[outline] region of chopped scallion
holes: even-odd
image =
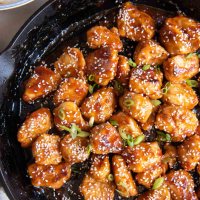
[[[138,145],[139,144],[145,139],[145,135],[141,134],[143,135],[139,135],[135,140],[134,138],[134,145]]]
[[[109,119],[111,120],[109,120],[111,125],[116,126],[118,126],[118,122],[115,120]]]
[[[130,107],[134,105],[134,101],[131,99],[127,99],[123,101],[125,102],[123,103],[129,110],[130,108]]]
[[[90,143],[86,148],[88,154],[90,154],[92,150],[92,147]]]
[[[155,106],[159,106],[161,103],[161,101],[159,100],[151,100],[151,103]]]
[[[108,176],[108,180],[111,181],[115,180],[114,179],[113,174],[109,174]]]
[[[92,85],[89,85],[89,93],[92,94],[93,93],[96,86],[98,86],[96,83]]]
[[[164,142],[170,142],[171,140],[171,136],[167,133],[165,133],[161,131],[157,131],[158,136],[158,140]]]
[[[58,117],[62,120],[64,120],[66,116],[65,113],[65,112],[61,107],[58,112]]]
[[[88,80],[90,81],[94,81],[95,76],[91,74],[90,76],[89,74]]]
[[[168,91],[170,86],[170,82],[167,82],[165,85],[164,89],[163,87],[162,90],[163,94],[167,94]]]
[[[152,188],[153,190],[157,189],[161,187],[164,181],[164,178],[162,177],[158,178],[157,178],[154,183]]]
[[[186,57],[186,58],[190,58],[194,55],[196,55],[196,53],[189,53]]]
[[[77,136],[80,137],[85,138],[83,137],[88,137],[90,134],[91,133],[84,131],[82,131],[78,133]]]
[[[198,81],[194,80],[186,80],[187,85],[189,85],[191,87],[198,87]]]
[[[150,69],[151,66],[149,65],[145,65],[141,68],[145,71],[147,70]]]
[[[129,66],[134,67],[134,68],[137,67],[137,64],[130,58],[128,61]]]

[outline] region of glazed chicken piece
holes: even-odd
[[[197,50],[200,46],[200,23],[195,22],[195,21],[184,16],[178,16],[171,18],[167,18],[163,27],[161,28],[160,33],[160,39],[162,43],[166,49],[171,55],[186,54],[191,53]]]
[[[168,167],[167,164],[161,163],[159,164],[157,164],[148,170],[144,171],[146,172],[137,173],[135,177],[138,183],[146,187],[146,188],[150,188],[152,187],[155,180],[162,175],[166,173]]]
[[[195,193],[194,188],[194,184],[192,176],[187,172],[181,169],[177,171],[171,171],[166,175],[165,182],[170,190],[171,195],[172,199],[181,200],[196,200],[198,199]]]
[[[134,59],[137,65],[154,65],[152,66],[160,65],[166,60],[168,56],[168,52],[161,46],[156,42],[152,40],[144,40],[140,42],[139,42],[135,50],[134,55]]]
[[[116,101],[114,91],[114,89],[110,87],[108,88],[102,88],[98,90],[93,94],[89,97],[85,99],[81,107],[81,111],[84,117],[88,118],[86,119],[94,118],[94,122],[99,123],[105,122],[107,120],[112,116],[112,112],[113,113],[116,106]]]
[[[170,192],[166,185],[164,184],[163,186],[159,187],[159,188],[154,190],[150,190],[144,193],[137,198],[137,200],[170,200],[172,199],[170,193]]]
[[[198,125],[198,120],[195,114],[190,110],[183,107],[181,107],[173,105],[164,105],[162,106],[161,106],[156,117],[155,126],[155,128],[166,132],[170,134],[173,142],[179,142],[184,140],[185,138],[190,136],[194,134],[196,129]]]
[[[178,146],[177,150],[178,154],[178,158],[181,164],[182,168],[186,170],[186,171],[190,171],[194,169],[199,162],[200,160],[200,136],[196,134],[186,139],[182,144]]]
[[[57,105],[65,101],[69,101],[74,102],[79,106],[80,104],[86,96],[88,92],[88,85],[84,79],[77,78],[71,77],[66,79],[60,84],[60,85],[57,91],[55,92],[53,100],[54,104]]]
[[[116,124],[117,127],[120,134],[121,131],[127,133],[125,134],[130,135],[134,138],[136,138],[138,136],[143,134],[140,128],[135,120],[128,115],[122,112],[120,112],[118,113],[114,115],[112,115],[111,119],[110,117],[110,122]]]
[[[120,55],[119,54],[119,58],[117,68],[116,80],[118,80],[122,85],[123,86],[127,86],[129,82],[130,74],[130,67],[128,63],[128,58],[124,56]]]
[[[104,86],[108,85],[109,82],[113,80],[116,74],[117,70],[118,56],[118,52],[110,47],[101,47],[101,48],[94,51],[88,54],[88,55],[86,58],[86,65],[85,72],[89,80],[90,79],[91,79],[96,83],[102,86]]]
[[[59,149],[60,141],[60,137],[56,135],[42,134],[42,135],[38,137],[34,143],[33,142],[32,149],[33,157],[35,158],[35,162],[36,164],[45,165],[49,165],[53,164],[55,165],[60,163],[62,159],[62,157]]]
[[[52,119],[50,111],[48,108],[40,108],[29,115],[23,123],[19,130],[18,131],[17,138],[19,142],[20,142],[22,147],[27,148],[25,147],[30,147],[37,137],[44,133],[48,132],[52,127],[52,122],[51,124]]]
[[[110,167],[109,156],[107,155],[93,155],[92,158],[92,164],[90,169],[89,172],[91,176],[92,177],[97,180],[99,181],[103,181],[107,180],[110,174]]]
[[[54,64],[56,71],[57,72],[63,77],[78,77],[83,75],[83,73],[85,66],[85,60],[83,55],[81,51],[77,48],[75,48],[67,47],[64,51],[64,52],[58,59]]]
[[[87,31],[87,42],[90,48],[94,49],[102,47],[111,47],[116,50],[119,51],[121,51],[123,47],[123,45],[118,34],[114,31],[119,31],[117,30],[112,31],[113,29],[110,30],[104,26],[95,26],[93,27]]]
[[[113,126],[108,122],[107,123],[103,123],[94,127],[91,131],[90,139],[91,149],[92,147],[92,152],[96,154],[104,154],[113,153],[117,153],[121,152],[123,145],[123,143],[120,135],[117,131],[115,127]]]
[[[132,147],[125,147],[124,152],[123,150],[122,155],[126,162],[128,166],[133,172],[138,173],[144,172],[150,169],[157,164],[159,164],[161,161],[162,156],[162,152],[157,142],[144,142]]]
[[[70,134],[67,134],[62,140],[60,144],[60,150],[62,155],[66,162],[71,164],[78,163],[82,162],[88,159],[90,154],[87,149],[87,148],[89,144],[89,140],[86,138],[81,137],[77,137],[73,139]]]
[[[55,90],[60,82],[61,78],[59,74],[54,72],[50,69],[47,68],[43,66],[40,66],[35,68],[33,75],[29,78],[25,84],[25,88],[24,92],[23,97],[22,97],[25,102],[30,102],[39,98],[43,97],[47,95],[51,92]]]
[[[148,15],[148,14],[137,9],[138,8],[131,3],[132,2],[128,2],[124,4],[120,10],[119,13],[117,20],[117,28],[118,26],[120,36],[125,37],[134,41],[139,41],[147,39],[151,39],[154,35],[155,31],[155,23],[151,16]]]
[[[144,94],[148,96],[152,99],[158,99],[162,97],[162,90],[161,90],[163,78],[163,74],[160,70],[153,68],[155,67],[150,67],[149,69],[145,70],[143,68],[137,67],[139,68],[133,68],[131,72],[130,82],[129,83],[129,87],[130,91],[140,94]]]
[[[191,87],[184,83],[182,84],[175,83],[171,83],[167,85],[167,92],[165,93],[163,93],[163,98],[162,98],[166,103],[184,107],[189,109],[193,109],[198,103],[198,98],[195,92]]]
[[[97,155],[93,155],[93,160],[91,168],[87,174],[86,174],[80,187],[80,191],[83,195],[85,200],[95,200],[99,199],[104,200],[113,200],[114,198],[114,193],[115,187],[112,181],[108,180],[108,176],[110,172],[110,165],[108,156]]]
[[[48,187],[54,189],[58,189],[62,187],[66,181],[70,178],[71,174],[71,166],[67,163],[61,163],[57,165],[43,165],[35,164],[35,163],[28,166],[28,173],[31,179],[32,185],[36,187]]]
[[[114,176],[114,179],[117,186],[117,190],[118,190],[120,195],[127,198],[129,197],[136,196],[138,192],[137,193],[137,188],[130,171],[129,171],[127,166],[122,156],[118,155],[114,155],[112,158],[112,164]]]
[[[77,105],[73,102],[65,102],[61,104],[56,108],[55,108],[53,112],[54,116],[54,122],[57,128],[61,131],[65,129],[63,126],[70,128],[73,125],[71,124],[76,124],[79,128],[83,130],[87,130],[89,127],[88,123],[83,119],[81,112]]]
[[[152,112],[153,108],[153,106],[149,98],[144,96],[140,94],[136,94],[132,92],[125,92],[123,96],[120,98],[119,103],[123,111],[128,114],[133,118],[139,122],[144,123],[147,121]]]
[[[199,72],[199,60],[197,55],[193,54],[187,56],[183,55],[178,55],[167,59],[163,64],[165,78],[169,81],[173,83],[181,83],[185,81],[186,79],[190,79],[194,76]]]

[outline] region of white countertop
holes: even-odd
[[[4,50],[12,39],[19,29],[30,16],[42,5],[49,0],[35,0],[29,4],[19,8],[17,8],[10,10],[4,11],[0,11],[0,52]],[[0,200],[9,200],[4,191],[2,187],[0,185]]]

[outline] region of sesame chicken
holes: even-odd
[[[154,99],[158,99],[162,97],[162,90],[161,90],[163,78],[163,74],[160,70],[153,67],[149,67],[149,69],[145,70],[143,68],[139,67],[132,69],[129,83],[129,87],[130,91],[140,94],[143,94],[149,96],[149,98]]]
[[[185,138],[190,136],[194,134],[196,129],[198,125],[198,120],[195,113],[194,113],[190,110],[186,108],[173,105],[164,105],[162,106],[161,106],[156,117],[155,126],[158,129],[166,132],[170,134],[173,142],[179,142],[184,140]]]
[[[167,92],[163,94],[163,101],[169,104],[173,104],[175,105],[184,107],[189,109],[193,109],[198,103],[198,98],[195,92],[191,87],[184,83],[182,84],[175,83],[172,83],[168,84]]]
[[[144,142],[132,147],[125,147],[125,148],[122,153],[122,155],[128,166],[133,172],[138,173],[145,172],[145,171],[150,169],[155,165],[160,163],[161,161],[162,156],[162,152],[157,142]]]
[[[31,179],[32,185],[36,187],[40,187],[40,186],[44,187],[48,187],[53,189],[57,189],[61,188],[66,181],[70,178],[71,174],[71,166],[67,163],[61,163],[57,165],[40,165],[35,163],[28,166],[28,173]]]
[[[62,156],[66,162],[71,164],[78,163],[82,162],[88,159],[89,157],[89,153],[87,150],[87,148],[89,144],[89,140],[86,138],[81,137],[77,137],[73,139],[70,134],[67,134],[61,141],[60,145],[60,149]]]
[[[191,55],[186,56],[184,55],[179,55],[172,57],[168,58],[163,64],[164,74],[166,79],[171,82],[174,83],[183,83],[185,80],[190,79],[194,76],[199,72],[199,60],[197,55],[193,54]]]
[[[125,2],[119,12],[119,14],[117,20],[117,25],[119,32],[120,36],[125,37],[131,40],[136,41],[140,41],[146,39],[150,39],[154,36],[155,30],[155,23],[151,16],[144,12],[137,9],[136,5],[135,7],[131,2]]]
[[[63,77],[78,77],[83,75],[84,70],[86,63],[83,55],[81,51],[77,48],[75,48],[67,47],[64,51],[63,53],[54,64],[55,69],[57,73],[58,73]]]
[[[182,144],[177,147],[178,157],[179,160],[183,169],[187,171],[190,171],[194,169],[199,162],[200,160],[200,136],[196,134],[186,139]]]
[[[114,93],[114,89],[110,87],[106,88],[102,88],[98,90],[90,96],[84,100],[83,104],[81,106],[81,111],[82,113],[85,118],[89,119],[93,117],[94,118],[94,122],[99,123],[105,122],[107,120],[111,117],[113,112],[114,112],[116,104],[115,94]]]
[[[147,121],[152,112],[153,108],[153,106],[149,98],[144,96],[140,94],[136,94],[132,92],[125,92],[125,93],[121,98],[120,96],[119,102],[120,106],[125,113],[126,113],[139,122],[144,123]]]
[[[118,190],[120,195],[127,198],[132,196],[136,196],[138,194],[136,185],[131,174],[131,173],[128,168],[122,156],[118,155],[114,155],[112,158],[112,166],[114,175],[114,179]]]
[[[59,74],[54,72],[50,69],[47,68],[43,66],[40,66],[35,68],[34,72],[30,78],[29,78],[25,84],[25,88],[24,93],[22,97],[25,102],[30,102],[45,96],[52,92],[52,91],[56,90],[57,87],[60,82],[61,78]]]
[[[197,50],[200,46],[200,24],[193,20],[184,16],[178,16],[171,18],[167,18],[164,24],[164,25],[159,32],[160,32],[160,38],[161,42],[169,53],[172,55],[185,54],[191,53]]]
[[[74,102],[78,105],[80,105],[80,104],[86,96],[88,92],[88,85],[84,79],[77,78],[71,77],[69,78],[65,78],[63,82],[62,81],[57,91],[55,92],[53,100],[54,104],[57,105],[65,101],[69,101]]]
[[[109,82],[113,80],[115,76],[117,71],[118,57],[118,52],[110,47],[101,47],[101,48],[94,51],[88,54],[86,58],[86,66],[85,71],[86,75],[89,79],[91,76],[95,83],[96,83],[99,85],[104,86],[108,85]]]
[[[113,29],[109,30],[107,27],[103,26],[95,26],[93,27],[87,31],[87,42],[90,48],[94,49],[102,47],[110,47],[118,51],[121,51],[123,47],[123,45],[118,34],[115,32],[116,30],[113,31]]]
[[[17,134],[17,138],[19,142],[20,142],[22,147],[30,147],[33,142],[34,142],[36,138],[42,134],[47,132],[51,129],[52,125],[52,118],[50,110],[47,108],[41,108],[33,112],[28,116],[19,129]]]
[[[120,135],[117,131],[115,127],[113,126],[108,122],[95,126],[91,131],[90,140],[90,142],[92,150],[93,153],[98,154],[118,153],[120,153],[122,149],[123,145],[122,139]]]
[[[181,200],[196,200],[198,199],[195,193],[194,188],[194,183],[191,175],[187,172],[181,169],[177,171],[172,170],[166,175],[165,182],[170,190],[170,192],[172,199]]]
[[[160,65],[166,60],[168,56],[168,52],[161,46],[156,42],[152,40],[141,40],[143,41],[139,42],[135,50],[134,55],[134,59],[137,65],[141,66],[144,65],[154,65],[152,66]]]
[[[42,135],[38,137],[34,143],[33,142],[32,149],[33,156],[35,159],[35,163],[42,165],[49,165],[53,164],[55,165],[60,163],[62,159],[62,157],[60,151],[59,152],[60,137],[56,135],[42,134]]]

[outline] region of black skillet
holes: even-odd
[[[0,120],[0,173],[3,185],[8,195],[11,200],[21,200],[70,199],[83,199],[78,191],[78,187],[84,174],[73,174],[71,179],[64,187],[59,190],[55,191],[48,189],[35,188],[31,186],[29,178],[27,176],[26,169],[27,163],[31,162],[30,153],[26,150],[22,149],[16,139],[16,135],[19,124],[25,119],[26,114],[34,110],[42,104],[45,106],[45,102],[38,102],[34,105],[30,105],[24,104],[20,98],[23,90],[22,82],[26,79],[29,73],[29,69],[33,67],[45,57],[57,57],[51,53],[65,41],[69,41],[72,36],[80,34],[89,27],[96,23],[118,6],[124,1],[104,0],[52,0],[47,3],[36,12],[25,24],[20,30],[12,41],[7,49],[0,54],[0,105],[1,103]],[[200,18],[200,0],[173,0],[175,1],[162,0],[158,1],[154,0],[137,0],[133,3],[144,4],[174,12],[176,12],[178,8],[186,13],[187,15],[197,19]],[[83,167],[87,168],[87,162]],[[120,198],[116,195],[115,200]]]

